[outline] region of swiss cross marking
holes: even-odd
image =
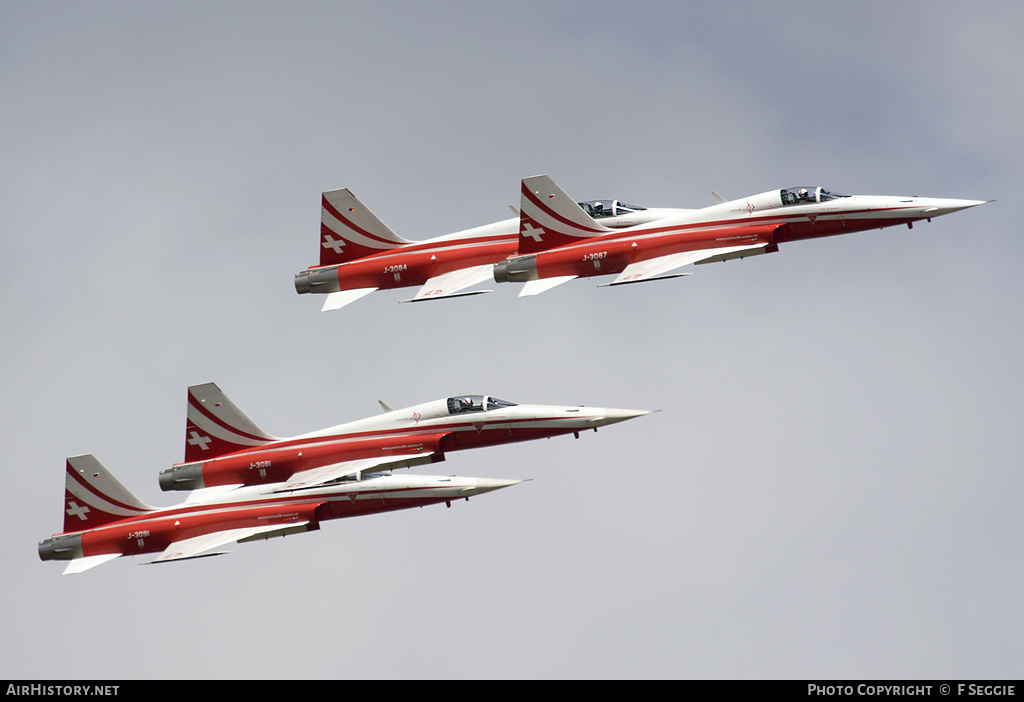
[[[70,516],[77,516],[80,520],[85,521],[87,520],[86,514],[92,511],[86,506],[80,506],[74,501],[69,501],[68,504],[69,509],[65,512]]]
[[[535,227],[530,222],[526,222],[521,229],[521,236],[533,238],[537,243],[542,243],[542,235],[546,233],[543,228]]]
[[[344,240],[339,238],[337,239],[333,238],[331,234],[329,233],[323,235],[324,240],[322,247],[326,249],[329,248],[333,249],[336,254],[340,254],[343,252],[343,248],[345,244]]]
[[[208,444],[212,441],[210,437],[200,435],[195,431],[191,431],[187,442],[188,444],[194,446],[199,446],[204,451],[208,450]]]

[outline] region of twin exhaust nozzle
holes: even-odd
[[[319,268],[302,271],[295,275],[294,283],[297,293],[302,294],[339,292],[341,288],[339,284],[337,267],[331,266],[326,268]],[[526,282],[538,279],[536,261],[534,254],[510,259],[494,264],[493,275],[495,281],[499,283],[518,282]]]

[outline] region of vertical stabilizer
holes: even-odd
[[[245,448],[260,446],[278,439],[266,433],[247,416],[213,382],[189,387],[188,396],[184,462],[188,463],[210,459]]]
[[[320,249],[320,266],[344,263],[414,243],[398,236],[357,199],[347,188],[322,193]]]
[[[92,455],[88,454],[67,458],[65,499],[64,532],[75,532],[95,528],[114,521],[139,515],[153,509],[139,500]]]
[[[547,175],[539,175],[522,180],[519,243],[518,253],[521,255],[535,253],[597,237],[614,231],[597,223]]]

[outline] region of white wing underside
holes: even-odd
[[[611,282],[597,286],[603,287],[685,276],[691,273],[681,273],[666,275],[668,272],[686,265],[719,259],[723,260],[761,253],[768,243],[763,242],[754,244],[681,252],[630,264]],[[518,296],[522,297],[537,295],[578,277],[571,275],[527,281]]]
[[[170,544],[161,555],[148,563],[161,563],[207,556],[219,555],[224,552],[208,552],[221,546],[245,539],[260,536],[268,536],[273,532],[282,532],[292,530],[306,525],[309,521],[297,521],[285,525],[277,524],[224,530],[182,540]]]
[[[492,292],[491,290],[482,290],[462,292],[464,289],[493,278],[493,265],[487,264],[457,270],[429,279],[413,298],[400,302],[414,302],[481,294]],[[323,312],[339,309],[379,289],[375,287],[334,292],[327,295],[321,310]]]
[[[668,272],[686,265],[698,263],[718,258],[725,259],[739,257],[748,250],[750,255],[763,252],[755,249],[764,249],[768,244],[763,242],[755,244],[682,252],[638,262],[628,265],[616,279],[599,287],[619,285],[690,275],[690,273],[666,275]]]
[[[216,555],[212,550],[229,543],[301,531],[310,522],[306,520],[274,525],[228,529],[174,542],[157,558],[150,563],[157,563]],[[334,464],[296,473],[274,492],[288,492],[312,488],[359,473],[368,473],[430,462],[432,458],[432,452],[408,456],[361,459]]]
[[[457,270],[428,279],[423,286],[412,299],[401,301],[405,302],[412,302],[480,294],[493,292],[489,290],[482,290],[466,292],[460,292],[464,289],[493,278],[493,264],[487,264]]]
[[[389,457],[380,457],[352,460],[311,469],[295,473],[279,488],[274,492],[292,491],[312,488],[361,473],[372,473],[430,463],[434,460],[432,452],[428,451],[415,454]]]

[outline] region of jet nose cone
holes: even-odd
[[[522,480],[475,478],[472,485],[467,486],[461,490],[461,493],[468,497],[469,496],[481,494],[511,486],[523,482]]]
[[[596,410],[594,414],[587,422],[589,426],[604,426],[624,421],[651,413],[653,411],[645,410],[617,409],[612,408],[607,408]]]
[[[943,198],[931,198],[923,200],[922,204],[924,207],[923,214],[930,217],[939,216],[966,209],[984,204],[989,201]]]

